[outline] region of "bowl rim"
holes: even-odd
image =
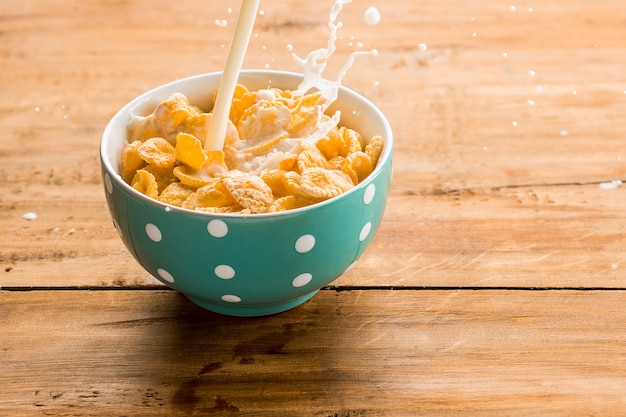
[[[128,102],[113,115],[107,123],[101,136],[99,149],[101,166],[105,172],[109,174],[109,179],[128,194],[149,204],[170,212],[177,212],[200,217],[235,218],[256,218],[279,217],[297,214],[323,207],[344,199],[366,187],[383,171],[384,167],[392,158],[394,144],[393,131],[388,120],[382,111],[371,101],[359,93],[343,85],[339,86],[338,100],[343,95],[362,102],[377,114],[384,127],[384,132],[377,133],[385,139],[383,148],[377,164],[372,172],[362,181],[351,189],[339,195],[323,201],[303,207],[270,213],[252,213],[248,214],[232,213],[213,213],[179,207],[156,200],[136,190],[124,181],[108,156],[107,146],[112,140],[111,131],[115,122],[126,114],[131,114],[133,109],[153,96],[160,90],[167,89],[181,83],[187,83],[197,79],[221,76],[222,71],[214,71],[177,79],[160,85],[145,91]],[[242,76],[254,76],[271,75],[302,80],[303,74],[289,71],[275,70],[246,69],[241,71]]]

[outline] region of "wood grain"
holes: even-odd
[[[334,77],[353,50],[376,48],[379,56],[359,58],[343,83],[371,99],[388,116],[395,133],[394,178],[385,217],[369,250],[351,270],[300,308],[275,316],[247,319],[226,317],[203,311],[144,272],[128,254],[114,230],[105,204],[97,150],[104,125],[122,105],[146,90],[178,78],[222,69],[240,1],[161,0],[63,1],[25,0],[0,3],[0,384],[0,415],[113,416],[265,415],[312,416],[616,416],[626,414],[626,342],[623,330],[626,281],[626,186],[626,124],[626,10],[620,0],[519,2],[446,0],[353,2],[344,6],[338,50],[328,65],[328,78]],[[244,67],[298,71],[289,49],[300,56],[326,45],[328,13],[333,2],[263,1]],[[374,4],[383,16],[378,26],[366,25],[362,13]],[[29,211],[38,215],[34,221],[22,219]],[[615,180],[615,188],[601,187]]]
[[[357,41],[381,54],[359,60],[344,82],[374,100],[389,117],[397,136],[392,194],[384,222],[372,249],[355,269],[337,283],[349,285],[593,286],[623,288],[626,247],[622,209],[624,189],[600,190],[599,183],[626,178],[625,129],[620,117],[626,112],[625,46],[616,40],[624,38],[623,11],[618,2],[605,1],[589,7],[554,0],[532,9],[518,4],[515,11],[498,2],[424,2],[419,5],[380,3],[381,24],[372,28],[363,22],[364,4],[347,4],[342,15],[346,32],[329,71],[336,71]],[[0,120],[4,133],[0,150],[0,225],[4,243],[0,249],[0,286],[44,286],[153,285],[158,283],[134,264],[112,229],[104,203],[97,152],[100,133],[113,112],[136,94],[173,79],[219,69],[223,64],[238,4],[182,2],[80,2],[67,0],[53,9],[45,2],[30,0],[16,6],[0,5],[3,27]],[[299,56],[327,42],[327,10],[302,0],[290,4],[264,3],[245,66],[296,70],[286,46],[290,42]],[[29,223],[20,217],[27,212],[36,212],[39,219]],[[215,24],[216,18],[228,21],[226,28]],[[348,47],[348,33],[355,38]]]
[[[3,399],[0,410],[3,415],[23,413],[65,416],[74,415],[276,415],[304,416],[509,415],[618,415],[626,406],[625,336],[622,328],[626,295],[623,291],[521,291],[467,290],[433,291],[323,291],[300,308],[280,315],[250,319],[232,318],[204,312],[173,291],[112,291],[54,291],[4,292],[1,296],[2,349]]]

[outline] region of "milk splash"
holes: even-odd
[[[336,100],[339,88],[345,75],[352,66],[357,57],[363,55],[377,55],[377,50],[361,51],[357,51],[352,53],[340,71],[337,79],[334,81],[324,79],[322,74],[326,68],[328,61],[336,51],[337,31],[343,26],[341,22],[337,22],[338,16],[342,9],[344,4],[351,3],[352,0],[337,0],[332,7],[329,18],[328,26],[330,30],[330,35],[327,47],[312,51],[303,59],[299,58],[294,52],[292,55],[304,77],[296,92],[303,95],[308,91],[312,89],[318,89],[327,100],[323,108],[324,112],[330,104]]]
[[[338,39],[337,31],[344,26],[337,19],[344,5],[353,0],[336,0],[331,10],[329,16],[328,26],[330,30],[330,34],[327,46],[310,52],[305,58],[301,58],[292,52],[292,56],[296,62],[302,75],[303,79],[296,90],[291,92],[294,97],[305,96],[310,90],[319,90],[325,101],[318,106],[317,119],[317,129],[309,133],[305,137],[284,139],[265,155],[261,156],[256,156],[251,159],[245,158],[237,168],[260,175],[270,169],[277,167],[280,160],[289,156],[297,146],[299,139],[314,143],[327,136],[332,129],[340,124],[341,113],[338,109],[332,116],[326,116],[325,113],[329,106],[336,100],[344,77],[353,64],[357,57],[365,55],[377,55],[377,50],[357,51],[351,53],[347,61],[340,70],[336,80],[328,80],[323,77],[324,71],[327,67],[329,60],[336,51],[336,43]],[[266,94],[262,93],[256,100],[265,99]],[[294,49],[290,44],[288,50]],[[267,99],[271,100],[271,94]]]

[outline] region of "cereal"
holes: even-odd
[[[199,188],[186,199],[182,206],[189,209],[208,208],[213,208],[231,206],[236,203],[232,196],[224,186],[224,184],[219,179],[215,179],[212,182]]]
[[[247,174],[237,170],[231,170],[222,176],[222,181],[226,188],[238,204],[248,209],[253,213],[261,213],[266,212],[274,200],[272,190],[261,178],[255,175]]]
[[[141,141],[135,140],[124,148],[122,155],[122,178],[128,183],[130,183],[135,175],[136,171],[146,165],[146,163],[139,155],[138,150],[142,143]]]
[[[191,105],[183,94],[176,93],[171,95],[168,99],[162,102],[157,106],[152,114],[146,117],[136,116],[133,117],[129,126],[129,141],[139,140],[143,142],[154,137],[161,137],[172,142],[178,132],[179,125],[189,117],[202,113],[197,107]]]
[[[188,133],[181,132],[176,136],[175,158],[180,162],[188,166],[193,169],[198,170],[202,167],[208,158],[203,149],[202,144],[198,138]]]
[[[348,144],[348,150],[347,155],[355,152],[362,151],[363,141],[361,135],[357,132],[349,128],[341,127],[339,133],[341,135],[344,137],[344,141]],[[342,156],[347,156],[346,154]]]
[[[146,162],[162,168],[170,168],[174,166],[176,159],[176,154],[175,149],[169,142],[162,138],[158,137],[149,139],[142,143],[137,150],[138,155]]]
[[[318,201],[295,195],[289,195],[282,197],[276,199],[273,204],[269,207],[268,212],[277,212],[295,209],[308,206],[316,203]]]
[[[160,194],[158,198],[161,202],[175,206],[182,207],[184,203],[194,191],[191,187],[186,186],[179,182],[173,182],[164,189]]]
[[[384,141],[381,136],[377,135],[372,138],[368,144],[365,149],[365,153],[369,156],[372,164],[372,166],[376,166],[383,149]]]
[[[281,134],[285,129],[290,120],[290,111],[285,104],[279,101],[260,101],[247,108],[243,113],[236,126],[240,137],[246,141],[248,145],[254,145],[269,138],[273,138]]]
[[[280,169],[273,169],[263,174],[261,178],[271,189],[274,196],[282,197],[290,194],[285,185],[287,180],[286,173],[287,175],[287,171]]]
[[[300,173],[304,172],[307,168],[314,167],[319,167],[323,168],[327,170],[331,168],[328,160],[324,156],[320,150],[314,145],[310,144],[307,142],[302,142],[300,145],[301,148],[304,148],[298,155],[296,164],[297,168]]]
[[[358,151],[348,155],[344,160],[341,167],[342,171],[350,176],[354,184],[358,184],[370,174],[374,170],[370,158],[365,152]]]
[[[302,137],[306,135],[317,126],[318,116],[318,106],[322,103],[324,99],[319,91],[318,92],[306,95],[297,101],[296,107],[292,111],[292,113],[287,130],[291,137]]]
[[[195,170],[185,165],[178,165],[173,170],[173,175],[183,184],[189,187],[197,189],[212,182],[215,178],[205,173],[201,170]]]
[[[138,191],[147,196],[154,199],[158,199],[158,186],[155,178],[151,173],[144,169],[139,169],[136,173],[134,177],[131,182],[131,186]]]
[[[384,141],[381,136],[374,136],[365,145],[360,133],[346,127],[336,127],[336,120],[321,112],[325,99],[319,91],[299,96],[292,92],[274,88],[250,92],[245,86],[237,85],[231,107],[223,150],[205,150],[203,146],[213,115],[190,104],[184,94],[173,94],[146,117],[134,116],[129,126],[129,144],[123,149],[121,170],[123,179],[139,192],[166,204],[207,213],[229,213],[252,214],[290,210],[308,206],[337,196],[350,190],[373,172],[382,152]]]
[[[335,170],[331,170],[318,167],[311,167],[303,171],[300,178],[301,195],[308,198],[321,200],[331,198],[339,195],[351,189],[354,185],[348,175],[341,171]]]
[[[336,129],[331,130],[327,136],[319,140],[316,145],[328,160],[330,160],[339,156],[344,157],[348,154],[349,147],[349,143],[346,142],[344,137],[339,133],[339,129],[335,128]]]
[[[160,193],[168,186],[172,183],[178,181],[170,168],[166,168],[160,167],[153,165],[146,165],[143,169],[149,172],[154,177],[158,187],[158,192]]]

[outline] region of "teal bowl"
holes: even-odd
[[[341,87],[338,98],[328,111],[341,110],[341,124],[360,132],[365,140],[377,134],[386,139],[383,151],[375,170],[355,188],[330,200],[303,208],[277,213],[245,215],[237,214],[208,214],[171,206],[149,198],[135,190],[122,180],[120,173],[121,153],[127,142],[127,126],[132,114],[147,115],[159,103],[175,92],[186,94],[191,103],[206,109],[210,107],[211,96],[218,86],[222,73],[209,73],[178,80],[158,87],[139,96],[126,105],[110,120],[102,135],[100,153],[104,190],[114,225],[126,247],[144,269],[167,286],[180,292],[197,305],[214,312],[237,316],[258,316],[278,313],[302,304],[350,268],[364,252],[372,240],[381,222],[386,204],[392,176],[393,135],[390,125],[380,110],[365,98],[349,89]],[[252,90],[273,87],[295,90],[303,77],[299,74],[276,71],[253,70],[241,72],[240,82]]]

